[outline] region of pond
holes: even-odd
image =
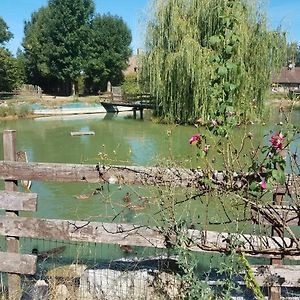
[[[164,165],[172,161],[183,167],[197,167],[196,155],[197,149],[189,145],[188,141],[191,135],[198,131],[195,127],[156,124],[148,120],[134,120],[130,118],[132,113],[125,112],[117,115],[111,114],[64,116],[12,121],[2,121],[0,125],[0,133],[5,129],[14,129],[17,133],[17,149],[27,152],[28,160],[34,162],[42,162],[88,164],[98,164],[139,165],[143,166]],[[30,190],[39,194],[38,211],[34,215],[38,217],[48,218],[67,219],[126,222],[155,225],[161,222],[156,216],[160,206],[151,200],[159,196],[155,188],[131,187],[95,184],[85,184],[33,182]],[[235,139],[238,144],[244,132],[251,129],[257,139],[262,139],[264,134],[270,130],[280,119],[277,113],[272,116],[269,126],[255,126],[238,130]],[[200,204],[194,203],[190,206],[191,212],[191,223],[203,216],[204,212]],[[74,137],[69,134],[74,131],[94,131],[95,135]],[[295,111],[292,116],[294,124],[300,124],[300,111]],[[128,209],[125,202],[129,196],[135,204],[136,209]],[[2,136],[0,142],[0,157],[3,158],[2,149]],[[208,267],[211,262],[207,259],[202,265]],[[179,210],[179,218],[187,211]],[[32,242],[27,248],[33,247]],[[26,212],[22,215],[31,215]],[[2,182],[0,188],[4,189]],[[176,191],[173,192],[176,198]],[[119,251],[116,256],[120,255]]]

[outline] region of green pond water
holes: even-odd
[[[129,118],[124,114],[114,115],[108,114],[106,115],[98,115],[42,118],[29,120],[1,121],[0,126],[0,133],[5,129],[14,129],[17,133],[17,150],[27,151],[28,160],[34,162],[101,164],[138,165],[145,166],[162,165],[171,160],[178,161],[177,165],[188,167],[197,167],[196,155],[197,149],[189,145],[188,141],[191,135],[198,131],[194,126],[180,126],[156,124],[148,120],[134,120]],[[137,186],[121,186],[100,184],[32,182],[31,191],[39,194],[38,210],[35,214],[25,213],[21,215],[61,219],[125,222],[156,225],[162,223],[158,213],[159,209],[156,199],[160,195],[155,187],[146,188]],[[237,129],[235,137],[237,145],[245,132],[250,129],[254,133],[255,139],[260,140],[280,119],[279,114],[274,113],[269,124],[263,127],[254,125],[250,128]],[[178,207],[177,212],[178,216],[188,219],[193,223],[205,216],[204,204],[199,202],[188,203],[189,214],[186,208]],[[38,241],[30,240],[23,244],[23,252],[29,253],[32,248],[50,248],[54,246],[46,241]],[[107,246],[102,246],[97,255],[112,258],[122,256],[122,251],[115,247]],[[69,134],[74,131],[94,131],[96,135],[73,137]],[[79,243],[69,243],[69,251],[70,257],[83,245]],[[126,207],[126,198],[129,193],[132,203],[141,209],[131,210]],[[300,124],[300,111],[294,111],[292,118],[294,124]],[[222,214],[222,208],[214,206],[211,215]],[[211,262],[206,256],[202,263],[203,267],[209,267]],[[0,138],[0,158],[3,159],[2,138]],[[228,229],[218,226],[217,229],[223,230]],[[3,189],[3,182],[0,182],[0,188]],[[81,251],[91,252],[89,248]],[[146,250],[141,250],[144,255]],[[61,242],[55,242],[59,246]],[[172,193],[177,194],[175,189]]]

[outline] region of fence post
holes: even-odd
[[[281,298],[281,288],[278,284],[277,286],[271,286],[269,289],[269,300],[280,300]],[[276,190],[275,193],[273,195],[273,204],[276,205],[282,205],[284,194],[282,193],[278,193]],[[283,238],[284,233],[283,230],[285,230],[281,227],[278,227],[272,226],[272,236],[279,236]],[[279,266],[282,265],[282,259],[280,258],[274,258],[272,259],[271,260],[271,265]]]
[[[16,161],[16,130],[3,130],[3,152],[4,160],[11,161]],[[15,274],[8,274],[8,294],[9,300],[17,300],[21,298],[21,279],[19,275]],[[6,238],[7,252],[19,253],[19,242],[18,238],[14,237],[7,236]],[[5,191],[18,191],[17,185],[17,181],[9,180],[5,180]],[[6,211],[6,216],[11,217],[19,216],[17,211]]]

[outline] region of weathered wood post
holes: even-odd
[[[143,109],[141,105],[140,112],[140,118],[142,121],[143,117]]]
[[[3,130],[3,152],[4,160],[11,161],[16,161],[16,130]],[[19,275],[15,274],[8,274],[8,291],[10,300],[17,300],[21,298],[21,279]],[[18,253],[19,251],[19,240],[15,237],[6,236],[7,252]],[[17,181],[11,180],[5,180],[5,191],[18,191],[17,185]],[[6,216],[10,217],[14,217],[18,215],[18,211],[6,211]]]
[[[269,300],[280,300],[281,298],[281,287],[278,285],[274,286],[269,287]],[[282,205],[284,197],[285,194],[281,192],[276,191],[273,195],[273,204],[276,205]],[[283,238],[284,234],[284,230],[282,227],[276,226],[272,226],[272,236],[279,236]],[[271,265],[278,266],[282,265],[282,259],[280,258],[274,258],[272,259],[271,260]]]

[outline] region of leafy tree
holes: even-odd
[[[30,22],[25,23],[25,37],[23,42],[23,46],[25,50],[26,65],[29,77],[35,83],[40,83],[43,88],[49,91],[51,86],[56,86],[59,93],[68,94],[74,89],[77,79],[84,68],[84,64],[87,57],[87,48],[89,33],[89,25],[93,15],[94,9],[94,5],[92,0],[50,0],[48,6],[41,9],[33,14]],[[44,79],[46,79],[46,86],[43,86]]]
[[[288,43],[287,46],[287,64],[294,63],[296,62],[297,54],[298,50],[298,46],[296,42],[291,42],[293,43]]]
[[[4,91],[9,92],[13,90],[18,87],[21,83],[21,75],[17,60],[13,57],[9,51],[5,49],[0,47],[0,79],[1,77],[0,84],[0,91]]]
[[[297,45],[295,53],[295,65],[296,67],[300,67],[300,45]]]
[[[25,23],[25,29],[24,27],[25,37],[23,43],[24,52],[23,56],[20,56],[20,59],[23,59],[26,73],[27,81],[41,86],[47,91],[49,85],[54,81],[55,81],[54,77],[51,77],[49,66],[49,53],[51,50],[49,46],[48,21],[50,16],[49,8],[42,8],[32,14],[31,21]]]
[[[9,92],[18,87],[21,83],[21,74],[19,66],[17,61],[8,50],[0,46],[0,91],[5,91]],[[2,45],[13,37],[12,33],[7,29],[9,28],[1,16],[0,18],[0,45]]]
[[[132,38],[131,33],[128,27],[120,17],[115,16],[109,15],[98,15],[92,20],[89,47],[89,56],[87,65],[85,70],[86,80],[86,84],[89,91],[96,92],[99,90],[105,90],[108,80],[114,85],[120,84],[123,79],[123,74],[122,72],[127,66],[126,62],[131,54],[131,49],[129,48]]]
[[[12,33],[8,30],[8,26],[7,25],[1,16],[0,17],[0,44],[2,44],[8,41],[13,37]]]
[[[108,15],[94,17],[94,5],[93,0],[50,0],[47,6],[32,14],[31,20],[25,24],[25,37],[23,41],[24,57],[28,81],[39,85],[47,92],[66,94],[78,89],[78,83],[84,79],[87,91],[94,92],[104,88],[109,79],[114,85],[122,81],[122,71],[126,66],[126,61],[130,53],[129,45],[131,41],[131,34],[128,28],[121,18]]]
[[[142,67],[143,81],[148,83],[150,91],[156,97],[157,111],[158,116],[177,122],[193,122],[199,118],[216,123],[221,123],[229,116],[233,116],[236,122],[262,112],[265,95],[271,81],[271,75],[275,67],[281,66],[285,55],[285,36],[279,32],[271,32],[267,30],[265,12],[248,1],[234,0],[199,0],[195,1],[185,0],[155,0],[154,10],[149,22],[146,37],[146,54]]]
[[[296,67],[300,67],[300,46],[298,46],[296,57]]]

